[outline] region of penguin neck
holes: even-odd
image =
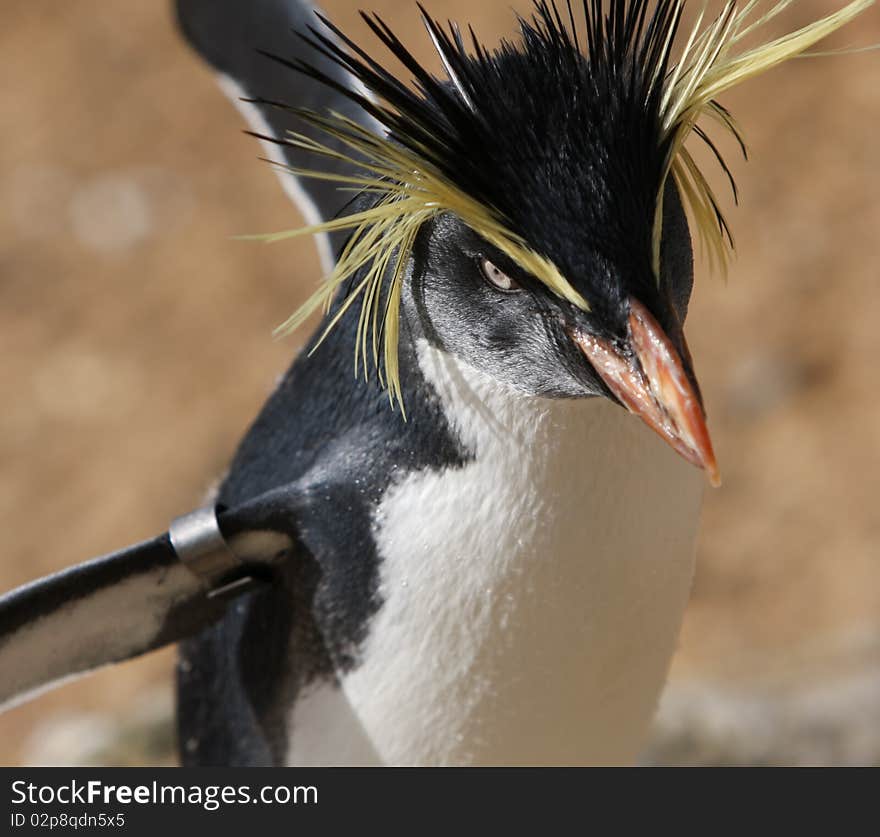
[[[690,587],[702,484],[700,474],[680,460],[640,423],[604,399],[561,400],[524,396],[421,340],[417,345],[418,366],[439,400],[449,425],[471,457],[460,466],[411,472],[388,488],[375,513],[374,528],[379,555],[381,607],[371,625],[360,665],[342,680],[345,694],[383,761],[399,764],[613,763],[634,760],[666,675]]]

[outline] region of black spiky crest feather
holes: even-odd
[[[331,180],[346,189],[377,196],[372,206],[310,227],[263,236],[269,242],[301,234],[348,230],[351,234],[334,268],[316,293],[277,330],[290,333],[320,306],[326,311],[342,285],[352,283],[325,331],[325,335],[360,297],[361,307],[355,354],[355,373],[361,362],[367,376],[369,353],[393,403],[402,403],[397,361],[399,303],[404,272],[416,234],[423,223],[439,213],[451,212],[559,296],[584,311],[590,306],[538,243],[529,239],[517,204],[509,200],[511,178],[528,179],[529,165],[515,153],[517,137],[505,146],[501,130],[521,131],[524,126],[503,122],[509,88],[504,72],[516,63],[539,92],[542,77],[570,87],[556,101],[571,102],[571,114],[581,113],[575,103],[588,99],[594,103],[582,125],[584,142],[608,127],[620,133],[619,140],[638,145],[633,157],[644,161],[644,178],[651,187],[653,270],[658,276],[664,187],[671,173],[713,262],[724,268],[733,239],[710,186],[685,145],[692,132],[708,144],[736,192],[729,169],[698,121],[705,116],[732,134],[744,150],[742,135],[730,114],[715,100],[722,92],[806,50],[865,10],[874,0],[854,0],[840,10],[794,32],[752,48],[742,49],[741,41],[797,1],[726,0],[719,14],[707,23],[707,0],[675,61],[671,57],[686,0],[658,0],[649,14],[650,0],[612,0],[606,13],[602,0],[582,0],[586,42],[582,51],[570,0],[566,0],[566,22],[553,0],[537,0],[531,20],[520,19],[521,43],[502,42],[493,52],[482,46],[471,29],[469,49],[454,23],[446,29],[420,7],[426,28],[449,78],[437,79],[424,68],[377,15],[360,14],[375,35],[413,76],[414,89],[404,84],[325,18],[319,18],[340,43],[314,29],[303,38],[314,48],[349,71],[380,101],[341,85],[307,63],[269,56],[343,93],[370,114],[388,134],[378,134],[340,114],[287,108],[342,145],[342,152],[296,132],[275,141],[349,163],[358,174],[345,175],[314,170],[288,169],[298,176]]]

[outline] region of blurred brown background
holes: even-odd
[[[265,245],[231,240],[237,234],[290,228],[300,223],[235,112],[176,33],[167,2],[6,0],[0,42],[8,79],[0,96],[0,386],[0,524],[3,534],[0,588],[6,588],[164,530],[173,516],[198,504],[302,338],[275,343],[270,330],[300,303],[319,276],[316,256],[309,242]],[[688,333],[710,414],[725,487],[707,493],[693,598],[648,760],[688,762],[880,762],[880,517],[877,510],[880,451],[878,235],[880,231],[880,51],[790,63],[722,98],[746,131],[752,159],[745,165],[726,143],[741,192],[741,207],[729,211],[739,251],[726,285],[699,265]],[[168,760],[171,652],[165,651],[73,683],[0,717],[0,763],[81,761],[150,762]],[[377,10],[426,58],[429,50],[412,0],[326,0],[324,7],[345,30],[363,36],[356,5]],[[489,43],[514,27],[509,3],[428,2],[436,15],[470,21]],[[826,44],[839,47],[880,43],[880,10],[875,8]],[[779,34],[838,7],[844,0],[803,0],[770,29]]]

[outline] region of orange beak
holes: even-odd
[[[707,472],[710,484],[716,487],[721,483],[720,476],[699,397],[687,376],[682,359],[661,327],[643,304],[631,297],[628,324],[632,357],[625,356],[609,341],[578,331],[572,332],[571,337],[611,391],[629,411],[640,418],[688,461]]]

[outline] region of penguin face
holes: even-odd
[[[403,293],[407,320],[415,320],[415,333],[424,336],[430,343],[523,394],[551,397],[577,397],[602,394],[602,387],[571,340],[565,338],[566,306],[511,260],[452,215],[446,214],[425,226],[413,250],[408,293]]]
[[[669,337],[676,352],[686,357],[685,372],[694,378],[682,331],[693,282],[692,252],[686,217],[674,185],[665,199],[660,283],[652,275],[638,284],[625,281],[631,271],[616,271],[597,255],[592,270],[572,279],[574,286],[591,302],[591,311],[584,312],[560,298],[454,216],[447,214],[424,227],[414,248],[407,296],[408,317],[431,344],[456,356],[490,376],[527,395],[570,398],[614,395],[571,336],[576,330],[606,340],[626,341],[632,298],[644,305]]]
[[[559,297],[453,215],[446,213],[423,227],[413,249],[409,279],[404,292],[404,310],[414,332],[492,378],[528,396],[556,398],[606,397],[638,415],[688,460],[707,469],[714,482],[718,474],[705,423],[702,402],[682,328],[693,284],[692,252],[686,217],[674,185],[664,196],[659,282],[652,270],[635,266],[649,264],[647,254],[634,255],[616,265],[598,251],[578,260],[586,267],[578,275],[566,277],[591,305],[586,312]]]

